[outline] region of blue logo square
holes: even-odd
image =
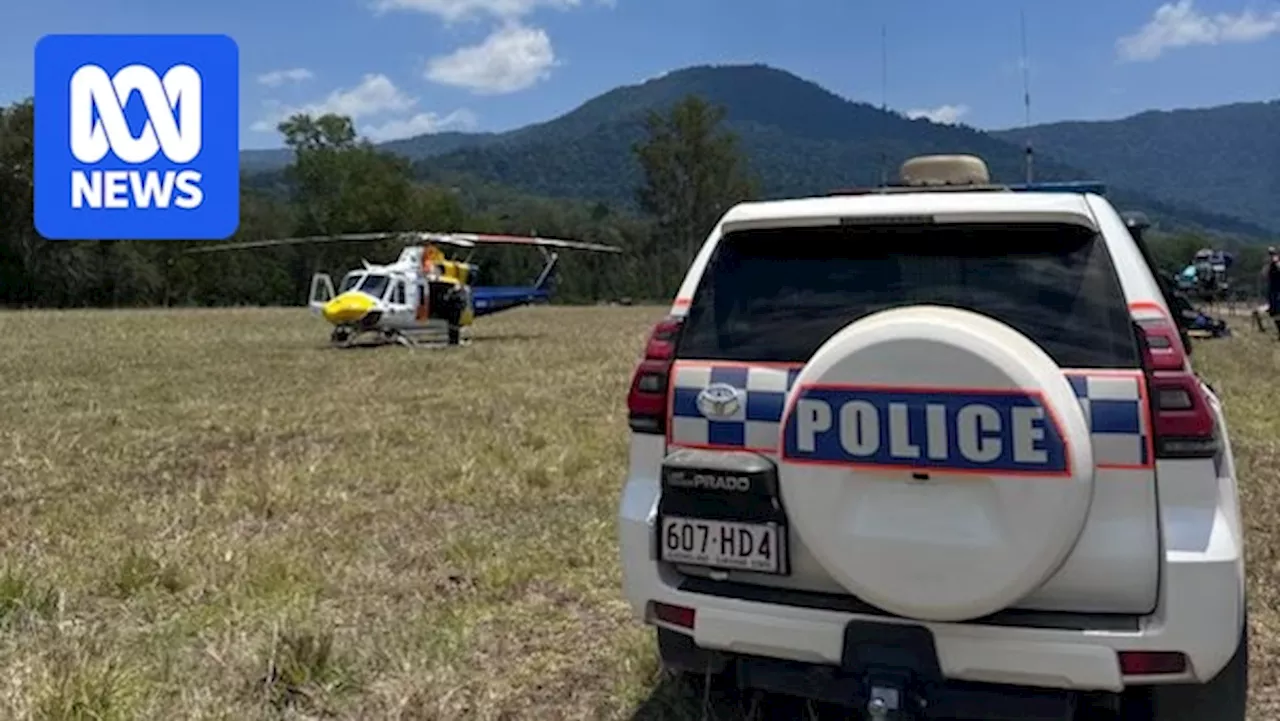
[[[35,48],[34,211],[36,229],[43,237],[59,240],[187,239],[196,240],[223,239],[233,235],[239,225],[239,56],[236,41],[225,35],[45,35]]]

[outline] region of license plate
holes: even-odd
[[[782,573],[780,540],[781,530],[778,524],[753,524],[666,516],[662,520],[660,547],[662,560],[669,562],[775,574]]]

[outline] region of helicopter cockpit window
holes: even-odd
[[[368,275],[359,287],[361,291],[375,298],[381,299],[387,290],[389,278],[386,275]]]
[[[356,287],[357,283],[364,277],[363,274],[356,272],[352,272],[347,274],[342,281],[338,293],[342,293],[350,290]]]
[[[405,305],[405,286],[403,281],[397,281],[392,288],[389,300],[391,304]]]

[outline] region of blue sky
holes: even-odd
[[[1280,0],[1077,0],[1053,3],[1046,0],[817,0],[219,0],[199,3],[145,0],[41,0],[0,22],[0,104],[31,94],[33,46],[44,33],[222,32],[238,40],[241,57],[241,142],[244,147],[272,147],[280,143],[270,127],[290,109],[335,110],[355,116],[359,131],[379,140],[444,129],[505,130],[558,116],[601,92],[692,64],[761,62],[793,72],[844,96],[879,104],[881,100],[881,27],[888,34],[888,104],[895,109],[991,129],[1021,124],[1023,118],[1019,11],[1025,10],[1030,53],[1034,121],[1116,118],[1153,108],[1195,107],[1280,97]]]

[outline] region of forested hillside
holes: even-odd
[[[461,174],[540,195],[601,200],[632,205],[642,174],[630,147],[643,138],[645,117],[651,111],[665,111],[680,98],[694,94],[726,109],[726,126],[737,134],[751,167],[760,174],[764,197],[815,194],[839,187],[878,182],[886,170],[891,177],[901,161],[912,155],[934,152],[971,152],[984,156],[998,180],[1019,181],[1024,177],[1024,153],[1020,144],[966,127],[934,124],[845,99],[788,72],[762,65],[684,68],[638,85],[616,88],[551,121],[500,134],[451,133],[422,136],[383,144],[379,147],[411,159],[418,178],[437,181]],[[1101,179],[1109,184],[1116,203],[1146,211],[1167,230],[1208,230],[1248,236],[1265,236],[1280,226],[1233,216],[1219,202],[1198,194],[1202,176],[1170,162],[1169,153],[1146,152],[1146,175],[1126,174],[1109,165],[1100,169],[1078,160],[1075,151],[1052,153],[1048,142],[1036,162],[1036,177],[1043,180]],[[274,151],[247,151],[241,156],[245,168],[263,169],[286,162],[289,155]],[[1267,196],[1265,169],[1251,162],[1252,181],[1236,189],[1243,197]],[[1239,131],[1247,144],[1259,128],[1244,125]],[[1154,135],[1145,139],[1146,146],[1160,146],[1163,140]],[[1165,192],[1181,184],[1180,193]],[[1274,143],[1280,134],[1267,136]]]
[[[1141,188],[1155,198],[1208,208],[1272,229],[1280,229],[1280,99],[1262,103],[1241,103],[1211,108],[1145,112],[1122,120],[1101,122],[1062,122],[993,133],[996,137],[1021,144],[1029,135],[1037,149],[1044,154],[1066,160],[1121,187]]]

